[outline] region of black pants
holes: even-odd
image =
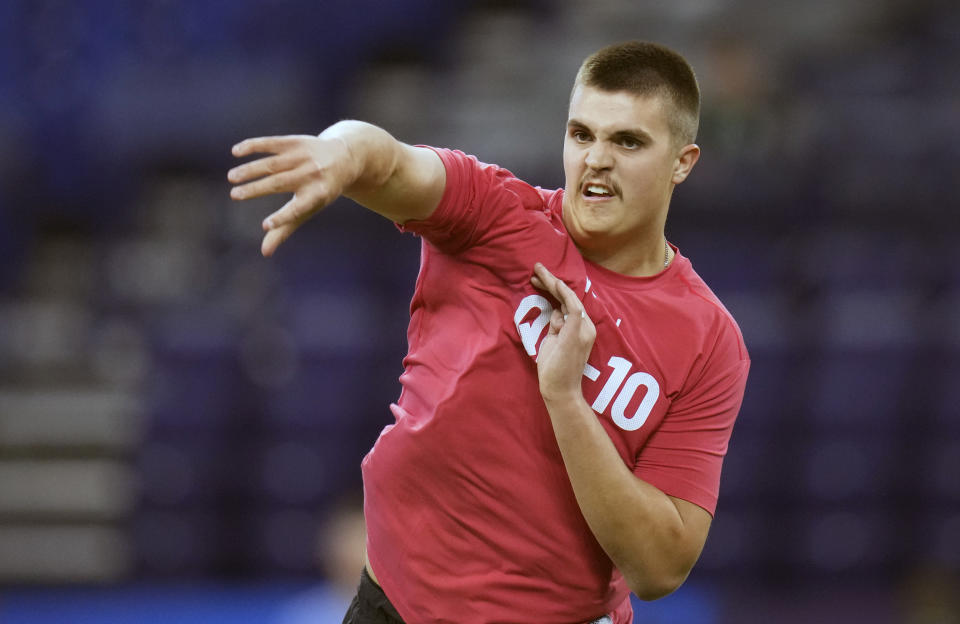
[[[342,624],[404,624],[404,622],[381,588],[373,582],[365,568],[362,572],[357,594],[352,601],[343,620]],[[603,616],[587,624],[609,624],[612,620],[607,616]]]
[[[372,581],[365,567],[362,572],[357,594],[348,608],[342,624],[404,624],[402,619],[381,588]]]

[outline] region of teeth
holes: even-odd
[[[598,195],[611,195],[610,191],[606,188],[602,186],[594,185],[590,185],[585,189],[590,193]]]

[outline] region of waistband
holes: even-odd
[[[379,585],[373,580],[365,566],[361,573],[361,591],[366,594],[366,598],[372,601],[373,604],[387,613],[392,621],[398,624],[403,624],[403,620]],[[605,615],[581,624],[612,624],[613,621],[610,615]]]

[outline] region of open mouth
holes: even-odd
[[[611,198],[615,196],[615,192],[609,187],[603,184],[591,183],[584,185],[582,193],[585,197],[592,198]]]

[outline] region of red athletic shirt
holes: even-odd
[[[363,463],[369,559],[382,588],[406,622],[574,624],[612,613],[617,624],[628,624],[631,618],[627,586],[590,531],[577,505],[538,386],[535,357],[553,303],[529,284],[535,262],[540,261],[579,294],[598,333],[583,377],[583,392],[625,462],[641,480],[714,513],[723,458],[745,386],[749,359],[737,324],[679,251],[668,268],[654,277],[626,277],[584,260],[562,225],[562,192],[534,188],[502,169],[456,151],[436,150],[446,167],[447,184],[441,203],[429,220],[406,223],[402,229],[422,235],[421,268],[412,302],[401,396],[391,408],[397,422],[386,427]]]

